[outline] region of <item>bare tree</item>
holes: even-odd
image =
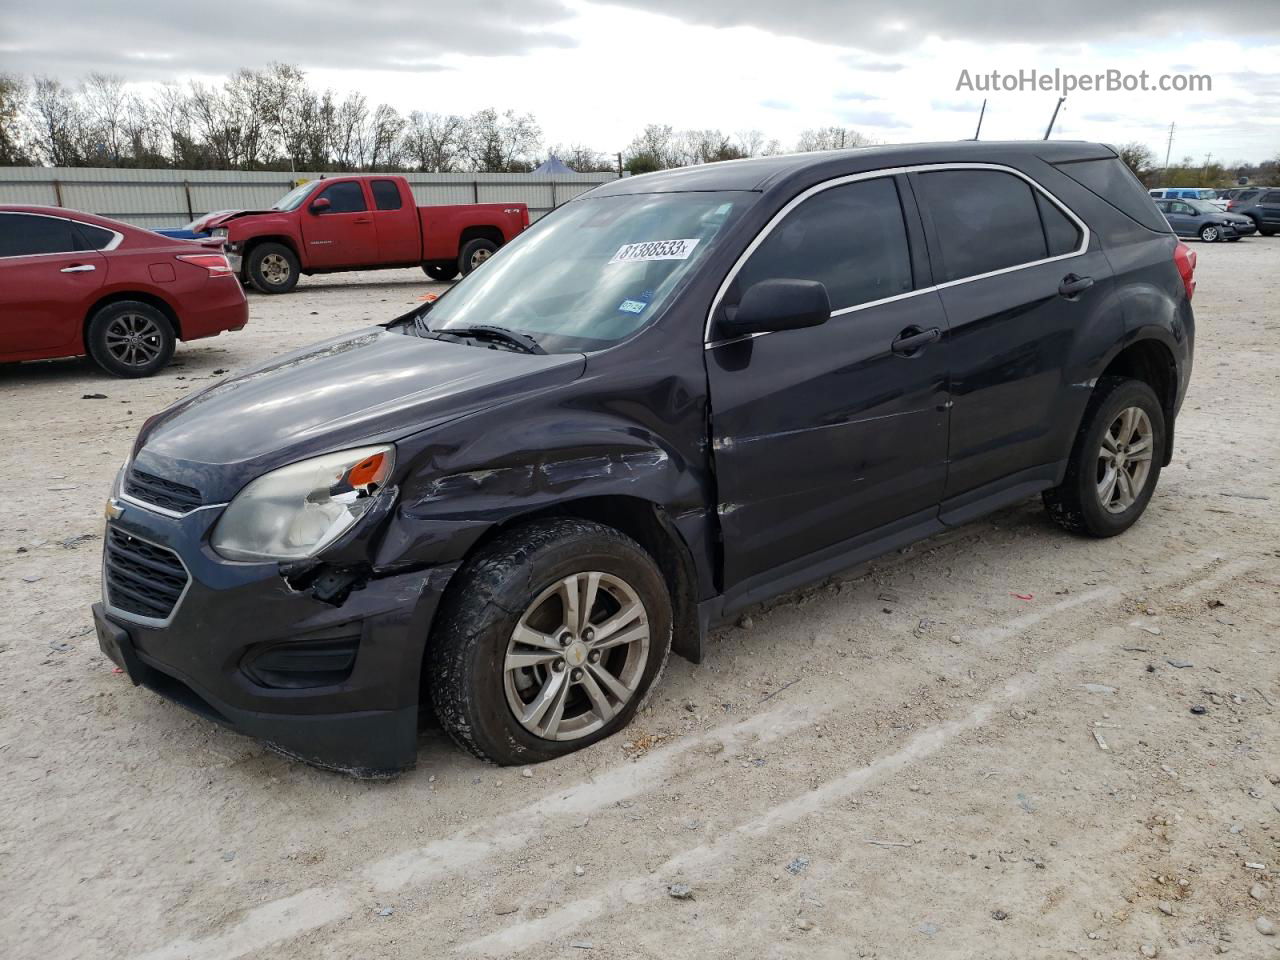
[[[367,152],[369,170],[395,170],[400,168],[403,152],[402,134],[405,127],[405,120],[395,109],[386,104],[379,104],[372,116],[368,133],[369,146]]]
[[[532,114],[518,114],[511,110],[499,114],[493,107],[475,112],[467,119],[462,151],[471,169],[481,172],[513,172],[532,168],[531,161],[540,147],[541,131]]]
[[[845,149],[871,145],[874,141],[869,137],[854,129],[837,126],[826,127],[806,130],[801,133],[797,146],[797,151],[801,152]]]
[[[18,77],[0,73],[0,165],[13,165],[29,162],[26,154],[22,126],[22,115],[27,93],[25,83]]]
[[[45,162],[54,166],[73,166],[83,163],[83,119],[72,92],[56,79],[45,77],[36,77],[29,103],[28,123],[33,131],[35,149]]]
[[[675,132],[671,125],[648,124],[631,142],[624,154],[624,167],[634,174],[645,173],[680,165],[675,144]]]
[[[345,171],[355,170],[363,165],[369,115],[366,97],[354,92],[349,94],[335,110],[330,148],[338,170]]]
[[[557,145],[549,151],[549,155],[558,157],[564,164],[577,173],[597,172],[608,172],[615,169],[615,164],[613,160],[600,152],[582,144],[575,144],[570,146]]]
[[[1145,182],[1146,178],[1155,171],[1155,156],[1153,150],[1145,144],[1135,141],[1120,146],[1116,148],[1119,157],[1132,171],[1139,179]]]
[[[433,172],[450,172],[455,169],[460,159],[465,131],[465,121],[463,117],[453,114],[448,115],[413,111],[409,116],[404,136],[404,146],[405,154],[419,170]]]
[[[123,77],[95,72],[86,77],[81,88],[81,96],[84,105],[85,131],[89,140],[90,162],[99,166],[119,166],[125,153],[125,125],[128,100]]]

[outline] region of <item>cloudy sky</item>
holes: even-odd
[[[71,81],[94,69],[118,74],[140,84],[218,78],[242,66],[259,67],[274,59],[302,65],[317,86],[360,91],[405,111],[468,112],[489,105],[535,113],[548,143],[583,143],[605,152],[621,150],[644,123],[761,131],[789,146],[805,127],[845,124],[887,143],[971,137],[984,92],[956,89],[962,71],[1103,73],[1210,74],[1212,92],[1074,92],[1068,97],[1054,133],[1059,137],[1149,144],[1162,160],[1170,121],[1177,124],[1172,156],[1256,161],[1280,154],[1280,20],[1275,0],[903,0],[891,4],[857,0],[492,0],[481,3],[429,0],[222,0],[215,4],[145,0],[0,0],[0,70],[53,75]],[[991,93],[982,138],[1041,137],[1058,95],[1049,90]]]

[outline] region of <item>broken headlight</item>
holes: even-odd
[[[211,540],[212,549],[227,559],[249,561],[301,559],[313,555],[335,541],[365,514],[388,479],[395,459],[393,446],[375,446],[340,452],[302,461],[270,472],[248,484],[232,501],[216,524]]]

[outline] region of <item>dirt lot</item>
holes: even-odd
[[[293,296],[253,299],[251,325],[242,332],[179,348],[175,367],[148,382],[110,381],[79,360],[0,369],[0,431],[8,480],[0,499],[0,797],[0,943],[7,958],[420,958],[424,957],[773,958],[1280,957],[1280,937],[1259,933],[1258,917],[1280,924],[1280,309],[1275,292],[1280,238],[1196,247],[1200,257],[1196,370],[1174,457],[1145,519],[1121,539],[1098,543],[1061,534],[1033,500],[753,613],[749,623],[717,632],[701,667],[673,659],[660,689],[630,730],[587,751],[525,771],[486,766],[461,754],[436,730],[423,734],[418,770],[390,783],[358,782],[298,765],[129,685],[98,652],[87,609],[99,593],[101,507],[112,476],[143,419],[189,390],[278,352],[400,312],[433,287],[412,271],[305,281]]]

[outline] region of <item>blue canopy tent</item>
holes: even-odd
[[[531,172],[536,175],[565,174],[572,174],[575,172],[557,157],[551,154],[545,161]]]

